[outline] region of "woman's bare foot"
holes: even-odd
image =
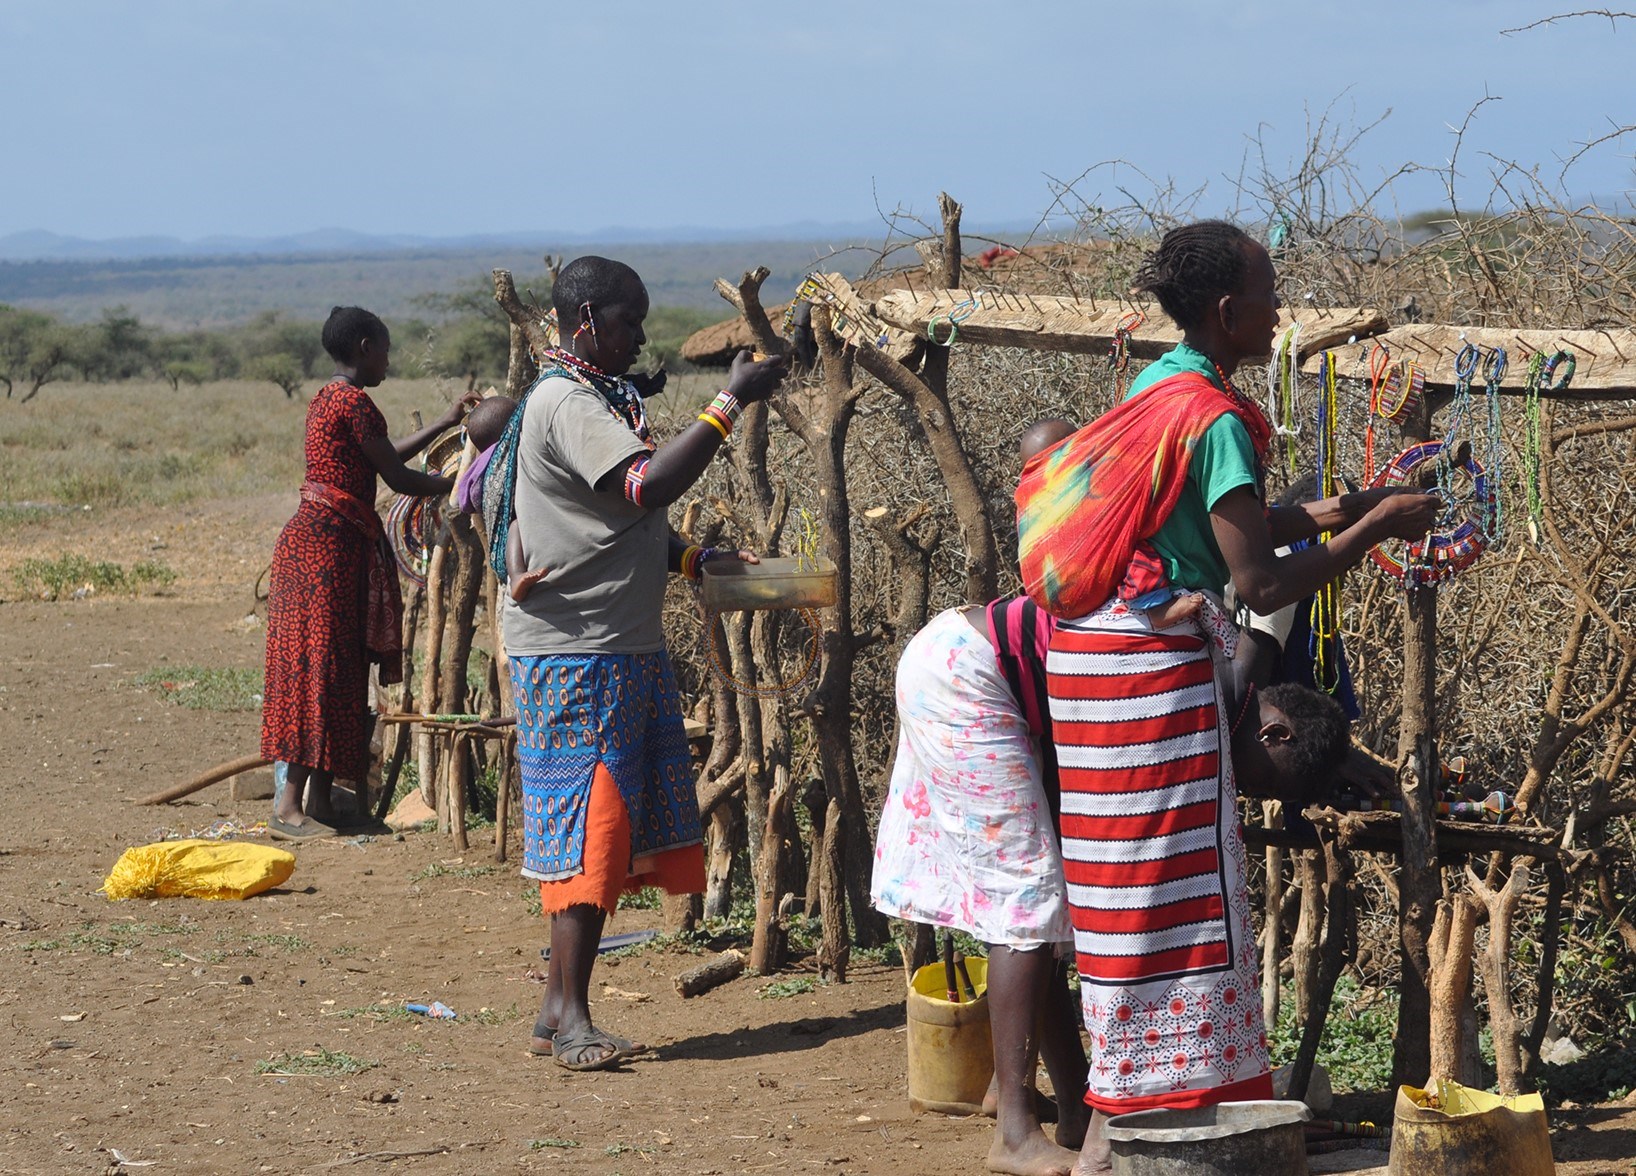
[[[986,1160],[988,1171],[1016,1176],[1070,1176],[1074,1168],[1076,1157],[1074,1152],[1050,1142],[1037,1127],[1015,1143],[1008,1143],[1003,1134],[997,1131]]]
[[[541,568],[510,577],[508,586],[510,594],[514,602],[519,603],[523,602],[535,586],[545,579],[549,574],[549,569]]]
[[[1108,1116],[1100,1111],[1093,1111],[1077,1164],[1073,1167],[1073,1176],[1094,1176],[1112,1171],[1111,1148],[1103,1133]]]

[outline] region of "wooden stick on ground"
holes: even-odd
[[[678,993],[684,997],[699,995],[736,978],[743,973],[747,957],[737,950],[729,949],[702,964],[683,972],[675,977],[675,986]]]
[[[131,803],[141,806],[149,806],[171,802],[242,773],[267,766],[272,762],[254,754],[220,764],[184,784],[135,800]]]

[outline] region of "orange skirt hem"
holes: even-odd
[[[548,916],[578,905],[591,905],[611,914],[616,908],[620,895],[655,886],[672,895],[703,893],[706,881],[703,843],[675,847],[643,857],[637,864],[631,861],[631,828],[627,806],[607,768],[599,763],[595,769],[585,815],[585,839],[582,872],[571,877],[539,882],[542,914]]]

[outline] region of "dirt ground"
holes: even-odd
[[[166,1172],[171,1173],[361,1171],[483,1173],[512,1171],[942,1173],[981,1171],[993,1128],[986,1120],[911,1116],[906,1103],[903,981],[896,967],[858,967],[850,984],[775,999],[760,995],[767,981],[750,977],[684,1002],[671,981],[694,957],[655,950],[601,965],[598,1019],[658,1051],[618,1072],[573,1075],[523,1050],[538,1000],[543,928],[512,865],[496,866],[482,833],[462,860],[436,832],[300,846],[296,873],[283,889],[243,902],[108,902],[97,890],[120,851],[171,830],[186,833],[226,817],[262,818],[266,802],[232,803],[223,784],[173,807],[135,808],[130,800],[257,747],[257,716],[184,710],[132,684],[137,675],[161,665],[257,666],[263,631],[252,620],[251,588],[294,497],[280,495],[155,512],[90,512],[0,533],[0,573],[27,555],[161,553],[180,575],[167,596],[0,603],[0,947],[4,1055],[0,1057],[0,1173]],[[1580,1175],[1636,1172],[1636,1111],[1608,1106],[1553,1118],[1559,1170]],[[453,1023],[393,1014],[403,1001],[437,999],[460,1012]],[[611,932],[654,926],[656,912],[626,911],[613,918]],[[356,1074],[305,1073],[354,1059],[369,1066]]]

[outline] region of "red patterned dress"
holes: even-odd
[[[261,755],[354,780],[362,779],[367,769],[367,681],[370,661],[365,646],[370,542],[354,523],[304,496],[297,512],[281,532],[274,549],[269,591]],[[335,488],[373,508],[377,476],[361,445],[368,439],[387,436],[386,420],[366,392],[340,379],[325,386],[312,399],[306,418],[305,447],[306,481]]]

